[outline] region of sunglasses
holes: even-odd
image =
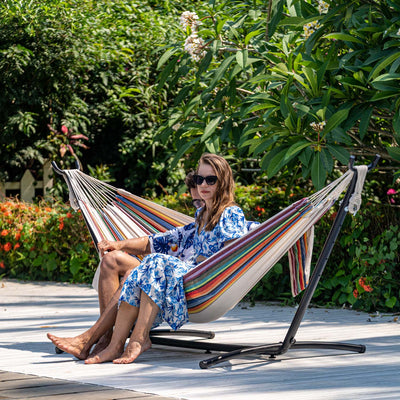
[[[197,209],[203,207],[204,203],[205,202],[201,199],[193,199],[192,201],[192,205]]]
[[[207,185],[214,185],[217,181],[217,176],[212,175],[204,177],[200,175],[194,175],[193,178],[196,185],[201,185],[204,181],[205,180]]]

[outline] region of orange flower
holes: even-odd
[[[9,251],[12,249],[12,244],[9,242],[7,242],[4,246],[4,251],[8,252]]]
[[[3,261],[1,261],[0,264],[0,268],[5,269],[5,265]]]
[[[66,217],[67,218],[72,218],[72,214],[69,212],[67,212]]]
[[[366,283],[365,280],[365,278],[363,277],[361,277],[358,282],[360,286],[364,287]]]
[[[15,238],[15,240],[19,241],[21,237],[21,233],[17,232],[19,233],[16,233]]]
[[[51,208],[47,207],[45,209],[46,212],[50,212],[53,210]]]
[[[366,284],[366,281],[364,277],[361,277],[358,282],[361,287],[367,292],[372,292],[373,290],[373,288],[371,286]]]
[[[357,289],[354,289],[353,294],[353,295],[356,299],[357,297],[358,299],[359,293]]]
[[[2,229],[1,236],[7,236],[9,233],[9,231],[4,229],[3,231]]]
[[[61,218],[59,219],[60,223],[59,226],[59,230],[63,230],[64,226],[64,223],[63,218]]]
[[[16,243],[14,246],[14,250],[18,249],[20,247],[20,243]]]

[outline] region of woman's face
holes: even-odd
[[[208,185],[205,179],[200,185],[196,185],[200,196],[206,203],[210,207],[215,196],[218,185],[218,181],[213,185]],[[197,174],[203,177],[212,176],[216,175],[215,171],[211,165],[204,163],[200,163],[198,169]]]

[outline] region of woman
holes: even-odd
[[[233,193],[234,183],[231,169],[225,159],[213,154],[204,154],[200,160],[195,179],[200,196],[206,205],[196,212],[196,227],[193,246],[194,254],[190,259],[183,261],[171,255],[155,253],[146,256],[138,267],[133,270],[125,282],[121,292],[119,309],[112,338],[108,347],[96,355],[86,359],[86,364],[99,363],[113,360],[114,363],[129,363],[134,361],[138,356],[151,347],[151,342],[149,336],[150,329],[165,320],[175,331],[188,321],[188,315],[183,284],[183,276],[199,263],[219,250],[229,241],[240,237],[247,232],[247,226],[244,215],[241,209],[235,205]],[[128,344],[124,352],[125,342],[134,323],[135,325]],[[91,339],[93,342],[101,332],[95,332]],[[106,246],[103,251],[109,250]]]

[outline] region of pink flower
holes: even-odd
[[[397,194],[396,190],[395,190],[391,188],[391,190],[390,188],[387,192],[387,195],[392,195]]]
[[[62,125],[61,130],[66,136],[68,133],[68,128],[64,125]]]

